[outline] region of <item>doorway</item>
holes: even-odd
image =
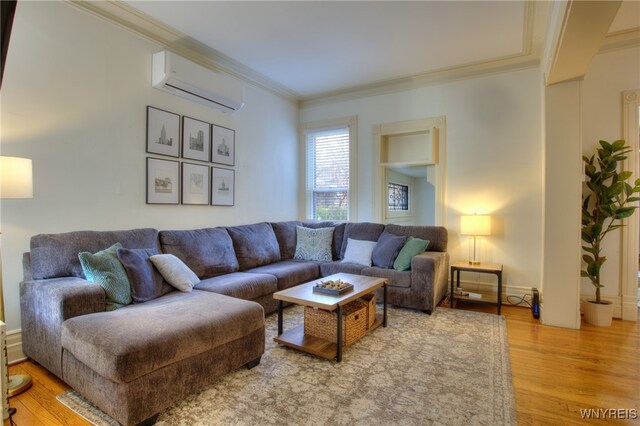
[[[383,223],[391,223],[407,225],[431,225],[446,226],[446,212],[445,208],[446,190],[446,116],[388,123],[375,125],[373,129],[374,145],[373,190],[374,220]]]

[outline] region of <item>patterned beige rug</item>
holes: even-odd
[[[160,415],[157,425],[319,425],[516,425],[516,420],[505,321],[502,316],[439,308],[430,316],[418,311],[390,308],[388,328],[379,328],[346,350],[341,363],[332,362],[276,345],[272,340],[276,333],[276,314],[267,317],[267,348],[260,365],[252,370],[242,368],[225,376],[205,390],[188,398]],[[117,424],[92,406],[76,393],[72,391],[58,396],[58,400],[98,426]],[[302,320],[302,311],[299,306],[285,309],[285,330]]]

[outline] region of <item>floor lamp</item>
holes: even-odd
[[[32,161],[29,159],[14,157],[0,156],[0,199],[24,199],[33,197],[32,172]],[[7,394],[6,398],[13,396],[25,390],[31,386],[32,382],[31,377],[26,375],[14,375],[8,377]],[[0,251],[0,319],[4,322],[5,318],[4,303],[2,280],[2,260]],[[6,350],[6,344],[2,344],[5,354],[5,362],[7,361]],[[8,405],[7,400],[5,400],[3,406],[5,410]],[[9,370],[5,364],[6,371]]]

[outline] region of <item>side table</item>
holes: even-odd
[[[477,303],[497,305],[497,313],[499,316],[501,312],[502,294],[502,278],[503,264],[490,263],[470,264],[469,262],[461,261],[456,261],[451,266],[450,304],[452,309],[454,306],[454,300],[462,300]],[[454,284],[457,290],[460,286],[460,271],[496,274],[498,282],[498,288],[497,297],[492,295],[484,295],[479,299],[469,297],[464,295],[456,294],[454,290]]]

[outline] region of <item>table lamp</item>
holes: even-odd
[[[32,170],[32,161],[29,159],[14,157],[0,156],[0,199],[24,199],[33,197]],[[30,387],[32,383],[31,377],[25,374],[21,375],[8,376],[5,374],[2,379],[3,383],[2,391],[7,393],[3,395],[4,400],[3,407],[5,411],[8,409],[8,397],[19,393]],[[4,309],[4,301],[2,289],[2,267],[1,250],[0,253],[0,320],[4,322],[5,318]],[[2,341],[2,350],[4,353],[5,364],[7,361],[6,346],[6,342]],[[8,372],[7,364],[4,370]]]
[[[473,257],[469,259],[469,264],[476,265],[481,263],[476,256],[477,241],[479,236],[483,236],[490,235],[491,225],[490,216],[473,214],[474,215],[465,215],[461,216],[461,235],[469,235],[473,241]]]

